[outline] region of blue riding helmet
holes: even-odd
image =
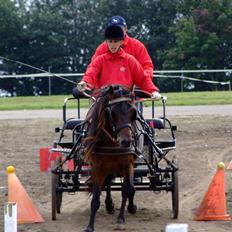
[[[124,18],[120,16],[112,16],[108,23],[108,26],[113,25],[118,25],[122,27],[126,27],[127,26],[126,22]]]

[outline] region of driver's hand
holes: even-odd
[[[84,92],[86,90],[87,84],[85,81],[79,81],[81,82],[77,83],[77,87],[80,92]]]
[[[151,98],[155,100],[159,100],[161,97],[160,93],[156,91],[151,94]]]

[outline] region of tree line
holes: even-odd
[[[154,64],[155,70],[182,69],[232,69],[232,0],[226,0],[106,0],[0,0],[0,56],[25,63],[55,73],[76,73],[84,72],[96,48],[104,39],[104,30],[110,17],[114,15],[121,15],[126,19],[130,36],[137,38],[145,44]],[[0,88],[19,95],[47,94],[47,78],[28,78],[26,79],[0,79]],[[35,73],[36,71],[20,63],[12,62],[0,58],[0,74],[20,74]],[[161,91],[178,91],[179,87],[176,79],[156,79],[155,81]],[[54,77],[53,93],[57,94],[69,92],[74,85]],[[213,87],[203,85],[199,82],[193,85],[199,90],[209,90]],[[223,78],[219,75],[206,74],[208,79]]]

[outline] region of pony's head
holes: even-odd
[[[135,121],[137,116],[137,112],[133,102],[134,98],[130,90],[124,88],[120,86],[111,86],[107,88],[108,92],[108,104],[105,110],[109,130],[112,131],[112,135],[115,137],[117,142],[119,146],[124,147],[129,147],[131,146],[132,138],[132,132],[131,130],[132,126],[131,124]]]
[[[94,109],[92,113],[92,121],[90,126],[89,137],[91,141],[91,146],[93,150],[95,146],[112,146],[129,147],[131,146],[132,138],[131,124],[135,121],[137,116],[137,112],[134,103],[134,96],[129,89],[125,89],[124,87],[111,85],[106,87],[102,88],[96,101]]]

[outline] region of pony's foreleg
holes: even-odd
[[[94,230],[94,225],[96,213],[100,206],[100,195],[101,189],[100,191],[100,186],[94,184],[93,187],[92,192],[93,190],[92,194],[91,207],[91,212],[88,226],[87,227],[84,231],[87,232],[93,232]]]
[[[133,177],[134,176],[129,176],[131,177],[124,177],[124,180],[122,188],[122,199],[120,211],[117,220],[117,225],[118,229],[124,229],[125,223],[125,209],[127,198],[134,194]]]
[[[105,181],[106,191],[106,195],[105,204],[106,210],[109,214],[113,214],[114,212],[114,205],[111,194],[111,183],[114,176],[112,175],[109,176],[108,175]]]
[[[134,204],[134,200],[135,190],[133,186],[133,190],[131,194],[128,198],[129,202],[127,209],[129,213],[134,214],[135,214],[137,210],[137,206]]]

